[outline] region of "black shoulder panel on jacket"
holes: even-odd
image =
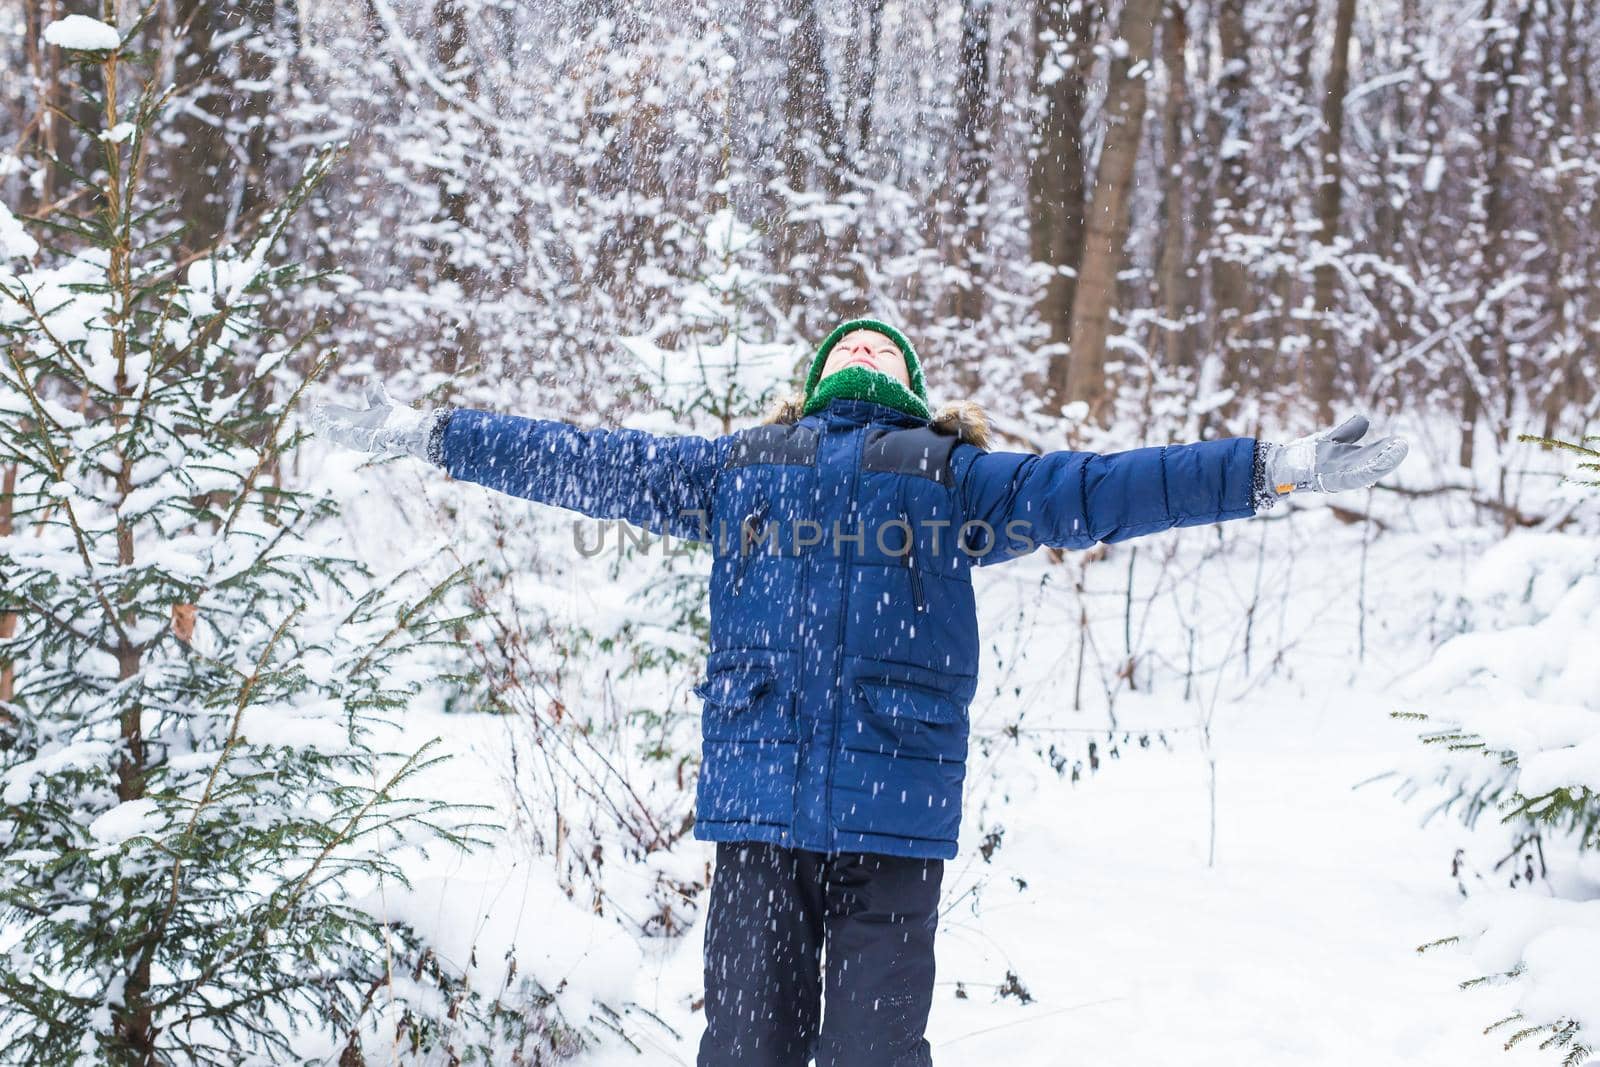
[[[790,424],[767,424],[737,432],[724,467],[736,467],[760,464],[776,464],[813,466],[817,463],[818,435],[813,428]]]
[[[958,440],[957,436],[938,432],[926,426],[907,429],[873,429],[868,431],[862,458],[862,468],[866,470],[891,472],[928,478],[942,485],[951,485],[950,456]]]

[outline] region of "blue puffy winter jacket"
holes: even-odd
[[[617,429],[580,429],[565,423],[464,410],[454,412],[442,432],[441,459],[452,476],[598,518],[625,520],[649,531],[712,544],[711,643],[703,683],[703,759],[697,791],[696,838],[717,841],[753,840],[825,852],[860,851],[943,859],[956,855],[968,735],[968,707],[975,694],[980,644],[970,571],[1045,546],[1074,548],[1252,515],[1253,439],[1240,438],[1101,454],[1067,451],[1039,454],[986,451],[917,417],[864,400],[843,399],[793,422],[762,425],[713,439]]]

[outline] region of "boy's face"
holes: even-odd
[[[860,366],[880,372],[894,379],[904,386],[910,386],[908,369],[903,355],[891,339],[873,330],[858,329],[845,334],[830,351],[823,368],[822,379],[848,366]]]

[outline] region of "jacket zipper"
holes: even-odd
[[[911,585],[915,610],[920,613],[926,610],[921,574],[915,558],[915,541],[914,534],[910,534],[907,549],[902,558],[904,564],[908,569]],[[906,518],[908,528],[910,528],[910,519]]]
[[[843,707],[847,694],[836,689],[834,696],[834,711],[828,757],[828,767],[824,784],[824,829],[830,849],[837,837],[832,819],[832,799]],[[850,464],[850,478],[845,500],[853,520],[859,520],[855,507],[857,484],[859,476],[862,444],[870,421],[849,434],[849,442],[846,446]],[[841,674],[845,631],[848,619],[848,604],[850,551],[847,546],[842,564],[841,598],[838,627],[839,632],[835,647]]]
[[[909,573],[915,610],[919,613],[925,611],[925,604],[921,573],[915,557],[915,533],[905,498],[905,482],[902,481],[900,492],[900,512],[907,529],[907,539],[906,550],[901,558]]]

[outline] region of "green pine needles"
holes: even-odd
[[[478,1005],[410,930],[380,921],[356,903],[386,880],[401,884],[415,848],[469,845],[475,829],[464,810],[409,793],[410,781],[440,758],[430,746],[402,755],[379,746],[387,717],[404,710],[418,689],[418,655],[460,621],[443,616],[444,587],[402,575],[378,591],[359,565],[330,547],[331,499],[284,484],[284,455],[299,439],[293,408],[324,362],[304,356],[309,336],[285,336],[270,315],[277,294],[304,280],[294,268],[268,264],[285,222],[334,162],[325,151],[242,249],[175,263],[167,205],[147,203],[141,180],[163,98],[116,81],[132,67],[114,52],[80,53],[80,86],[99,121],[77,131],[99,154],[88,174],[54,161],[77,185],[69,208],[36,220],[25,240],[9,212],[1,212],[0,333],[0,510],[0,669],[0,1060],[17,1063],[208,1064],[297,1061],[307,1031],[361,1062],[355,1036],[380,1009],[401,1022],[383,1043],[402,1049],[449,1045]],[[471,1055],[464,1038],[449,1057]]]
[[[1536,435],[1524,434],[1517,437],[1520,442],[1538,444],[1546,448],[1567,452],[1579,457],[1576,467],[1585,474],[1578,476],[1569,476],[1567,480],[1574,483],[1594,487],[1600,487],[1600,448],[1591,447],[1590,442],[1600,444],[1600,435],[1588,435],[1576,442]]]
[[[1547,854],[1569,861],[1600,848],[1600,792],[1596,792],[1592,761],[1580,758],[1600,732],[1578,705],[1540,709],[1547,689],[1556,705],[1569,690],[1567,669],[1559,663],[1542,663],[1540,671],[1517,678],[1515,669],[1472,653],[1487,647],[1481,643],[1451,657],[1441,653],[1457,675],[1501,672],[1513,678],[1526,700],[1511,699],[1491,717],[1481,713],[1471,726],[1413,711],[1393,713],[1395,717],[1426,724],[1421,740],[1441,753],[1433,781],[1445,790],[1432,813],[1451,812],[1469,827],[1490,811],[1512,829],[1513,849],[1494,866],[1493,880],[1466,881],[1457,854],[1456,877],[1467,902],[1462,934],[1425,945],[1493,943],[1498,970],[1463,983],[1463,988],[1510,983],[1535,992],[1524,1008],[1489,1025],[1484,1032],[1503,1036],[1506,1048],[1530,1043],[1551,1053],[1563,1067],[1578,1067],[1596,1054],[1593,1015],[1581,1019],[1549,1007],[1540,987],[1570,988],[1588,964],[1575,964],[1578,953],[1552,955],[1551,946],[1585,923],[1598,902],[1572,889],[1573,879],[1550,880],[1545,871]],[[1496,640],[1523,641],[1509,654],[1526,658],[1530,643],[1592,617],[1595,557],[1578,541],[1575,566],[1561,578],[1544,579],[1545,601],[1531,627],[1525,614],[1514,614],[1515,624],[1485,633]],[[1597,487],[1600,458],[1593,435],[1577,443],[1524,434],[1519,440],[1575,454],[1581,474],[1568,476],[1567,482]],[[1507,584],[1520,591],[1515,608],[1525,613],[1541,578],[1538,564],[1508,564]],[[1575,662],[1585,654],[1576,647],[1563,654]]]

